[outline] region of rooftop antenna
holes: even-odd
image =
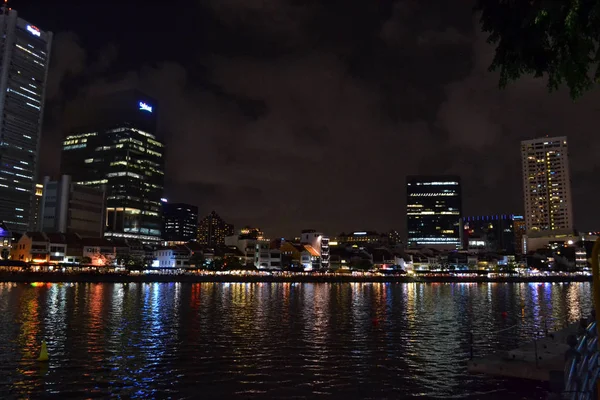
[[[2,12],[3,15],[7,15],[10,10],[10,8],[8,6],[8,0],[3,0],[3,4],[1,8]]]

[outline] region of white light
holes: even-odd
[[[153,110],[152,106],[151,106],[144,102],[139,102],[139,110],[146,111],[152,113]]]
[[[169,201],[165,198],[161,198],[161,202],[167,203]]]
[[[31,25],[27,25],[26,27],[27,31],[28,31],[33,35],[39,37],[41,36],[41,34],[40,30],[36,27]]]
[[[367,235],[367,232],[354,232],[353,235],[361,236],[366,235]]]

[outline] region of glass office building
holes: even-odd
[[[456,249],[461,247],[461,230],[460,223],[462,206],[460,178],[456,176],[409,176],[407,180],[407,213],[408,243],[409,247],[426,247],[442,249]]]
[[[0,50],[1,54],[0,69],[0,219],[12,232],[24,232],[34,225],[35,214],[34,209],[40,141],[44,106],[44,100],[52,38],[52,33],[44,31],[17,16],[17,11],[3,8],[0,17],[0,28],[4,32],[0,37]]]
[[[197,240],[198,224],[198,208],[192,205],[183,203],[171,203],[165,202],[163,205],[163,214],[164,224],[163,239],[168,242],[186,242],[194,240]]]
[[[155,101],[137,91],[133,90],[119,93],[92,100],[92,121],[87,128],[79,129],[65,138],[63,145],[61,173],[71,175],[75,183],[97,187],[105,184],[106,192],[105,237],[116,237],[138,239],[146,243],[161,241],[163,225],[161,203],[164,185],[164,144],[155,137],[158,107]]]

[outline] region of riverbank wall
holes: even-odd
[[[150,274],[135,275],[112,273],[70,273],[48,272],[0,272],[0,282],[41,282],[58,283],[62,282],[97,283],[105,282],[110,283],[144,283],[163,282],[200,283],[206,282],[255,283],[263,282],[304,283],[351,283],[355,282],[374,283],[484,283],[495,282],[500,283],[587,282],[591,282],[591,276],[574,275],[562,276],[526,276],[494,277],[482,276],[466,277],[444,276],[389,276],[367,275],[363,276],[351,275],[242,275],[227,274],[217,275],[187,274],[172,275]]]

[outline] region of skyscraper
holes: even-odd
[[[164,177],[164,145],[156,138],[157,106],[155,101],[135,90],[129,90],[90,100],[91,112],[87,122],[87,128],[80,128],[64,139],[63,146],[61,170],[63,175],[71,175],[74,183],[98,187],[106,184],[106,225],[104,236],[138,239],[144,242],[157,242],[161,240],[162,220],[161,199],[163,195]]]
[[[200,221],[198,227],[198,243],[205,245],[212,246],[225,245],[225,237],[230,236],[234,234],[234,226],[225,222],[214,210],[211,213]]]
[[[567,141],[566,137],[555,137],[521,141],[524,202],[526,227],[528,232],[535,232],[555,230],[573,231],[573,221],[571,191]]]
[[[44,100],[52,36],[52,32],[45,32],[17,16],[17,12],[3,7],[0,16],[0,28],[3,32],[0,36],[0,211],[0,221],[4,221],[7,227],[14,232],[24,232],[33,224],[34,214],[33,210],[39,150],[44,104]]]
[[[462,205],[460,178],[456,176],[408,176],[407,181],[407,213],[408,243],[409,247],[429,247],[443,249],[455,249],[461,246],[461,229],[460,224]]]
[[[186,242],[197,239],[198,225],[198,207],[189,204],[179,203],[163,203],[163,216],[164,224],[163,239],[169,242]]]

